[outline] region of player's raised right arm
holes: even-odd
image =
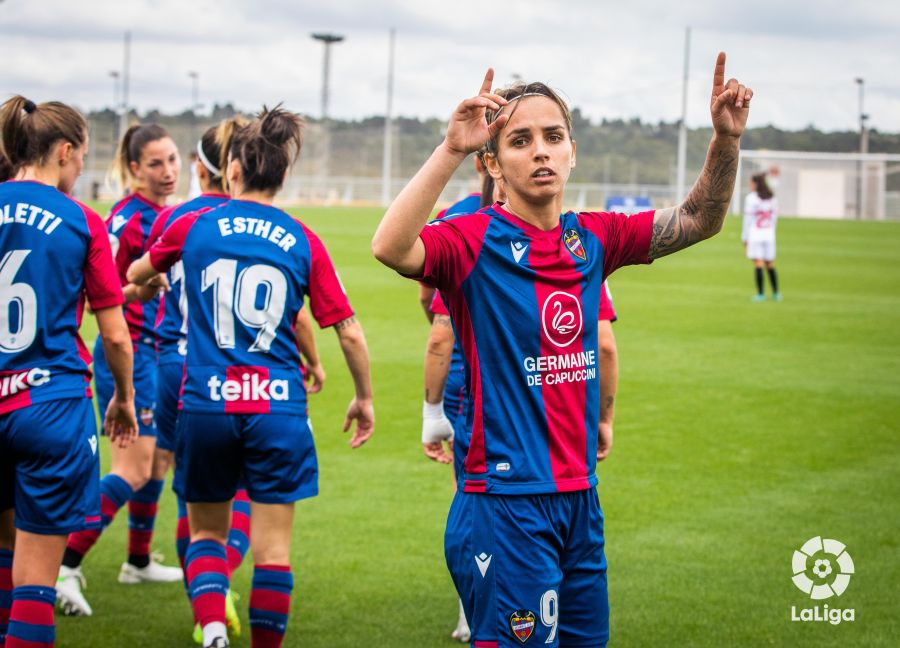
[[[486,118],[486,109],[497,110],[508,102],[491,91],[494,70],[488,69],[478,95],[462,102],[455,110],[450,120],[445,138],[426,162],[390,205],[373,237],[372,248],[374,256],[384,264],[404,274],[413,275],[419,274],[424,270],[425,249],[418,235],[426,224],[437,201],[453,174],[467,156],[482,147],[492,133],[501,128],[509,118],[503,114],[488,125]]]

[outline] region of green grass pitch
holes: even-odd
[[[900,223],[782,220],[779,227],[779,267],[784,302],[751,303],[752,271],[739,243],[739,219],[731,218],[717,238],[650,266],[619,270],[610,281],[620,321],[615,325],[621,368],[614,449],[600,468],[600,494],[605,513],[613,646],[894,646],[900,634],[897,605],[900,566]],[[369,254],[369,242],[380,212],[370,209],[307,209],[298,211],[329,248],[368,337],[376,392],[376,435],[364,448],[351,452],[339,428],[352,387],[332,330],[320,332],[317,339],[329,374],[324,392],[310,398],[320,465],[320,496],[298,504],[293,555],[296,584],[286,646],[415,648],[457,645],[448,636],[456,621],[456,598],[442,558],[442,531],[451,496],[450,469],[427,461],[419,446],[422,356],[428,328],[417,304],[417,286],[382,267]],[[126,517],[122,512],[83,564],[94,616],[85,620],[59,617],[58,647],[191,646],[192,618],[180,584],[124,586],[115,581],[125,555]],[[819,535],[844,542],[857,568],[844,595],[818,604],[856,610],[853,623],[791,622],[791,609],[815,605],[792,584],[791,555],[809,538]],[[175,496],[165,490],[153,545],[174,562]],[[251,567],[249,558],[234,577],[245,631],[232,645],[249,647],[247,608]]]

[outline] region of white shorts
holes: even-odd
[[[774,261],[775,257],[775,240],[763,240],[759,241],[748,241],[746,253],[748,259],[755,260]]]

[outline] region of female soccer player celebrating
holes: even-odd
[[[461,103],[451,118],[444,141],[390,206],[372,241],[376,258],[405,275],[435,284],[447,304],[464,351],[469,395],[466,409],[469,447],[448,521],[445,544],[448,565],[466,609],[475,647],[514,646],[530,639],[543,646],[605,646],[609,636],[603,520],[595,488],[599,401],[596,318],[602,281],[620,265],[651,262],[713,235],[720,230],[734,187],[739,145],[752,92],[733,79],[724,82],[725,54],[718,55],[711,96],[713,134],[703,172],[680,206],[630,216],[607,213],[560,213],[566,181],[576,161],[570,114],[564,102],[544,84],[522,84],[492,93],[493,72],[488,70],[479,95]],[[487,145],[486,167],[505,192],[508,202],[474,214],[445,218],[424,227],[440,192],[467,155]]]
[[[132,387],[132,345],[121,307],[123,297],[114,266],[104,224],[95,212],[66,196],[80,174],[88,144],[87,123],[79,112],[57,101],[37,105],[18,95],[0,107],[0,127],[3,143],[0,165],[17,180],[0,183],[0,212],[4,213],[0,230],[0,378],[0,639],[0,647],[52,646],[55,639],[54,613],[56,580],[68,533],[100,524],[99,474],[96,425],[90,390],[89,354],[78,333],[86,295],[97,317],[101,343],[108,359],[113,387],[105,412],[104,428],[117,447],[127,446],[137,434]]]
[[[165,567],[151,559],[150,546],[158,504],[168,463],[165,456],[156,453],[156,433],[155,412],[157,363],[154,328],[159,302],[152,294],[125,281],[125,273],[130,263],[141,256],[151,227],[169,196],[174,192],[180,166],[177,148],[165,129],[155,123],[130,127],[121,141],[116,164],[120,182],[133,191],[114,206],[107,222],[109,238],[125,296],[125,315],[134,345],[134,371],[135,403],[138,410],[139,440],[127,449],[112,445],[110,473],[101,480],[102,512],[102,527],[73,534],[69,539],[58,584],[60,605],[67,614],[90,616],[92,611],[81,590],[84,579],[80,566],[83,559],[122,506],[127,502],[129,509],[128,559],[121,567],[119,582],[130,584],[152,581],[167,582],[181,580],[181,569]],[[102,344],[98,341],[94,350],[95,382],[100,412],[104,411],[112,391],[112,381]]]
[[[289,563],[294,501],[317,494],[317,466],[293,326],[308,294],[312,314],[321,327],[334,326],[357,389],[345,420],[345,430],[358,421],[350,445],[356,449],[375,431],[366,342],[322,242],[308,228],[271,204],[302,144],[302,118],[278,108],[263,111],[255,121],[236,131],[229,144],[226,174],[233,198],[220,208],[186,215],[173,224],[128,273],[129,280],[142,284],[182,260],[189,306],[186,369],[176,435],[176,491],[187,502],[192,536],[185,563],[195,614],[202,627],[204,646],[226,646],[224,606],[228,585],[225,544],[228,534],[232,500],[241,475],[251,500],[251,547],[255,564],[250,605],[252,646],[280,646],[286,629],[293,583]]]

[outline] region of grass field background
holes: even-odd
[[[717,238],[646,267],[620,269],[612,278],[621,371],[613,452],[600,468],[600,497],[605,513],[613,646],[897,646],[900,630],[900,340],[900,223],[838,222],[783,219],[779,224],[779,267],[784,302],[751,303],[752,271],[739,242],[739,221],[732,217]],[[298,211],[326,243],[368,336],[376,395],[376,435],[363,449],[351,451],[339,426],[353,389],[332,330],[319,332],[318,341],[329,376],[323,393],[310,398],[320,465],[320,496],[298,504],[293,556],[296,584],[286,646],[416,648],[455,645],[448,635],[456,620],[456,598],[442,558],[442,533],[451,497],[450,470],[427,460],[420,451],[421,369],[427,326],[417,302],[417,286],[377,264],[368,249],[380,211],[336,208]],[[125,555],[127,516],[121,513],[83,564],[94,617],[59,620],[58,647],[191,646],[192,617],[180,584],[123,586],[115,578]],[[830,607],[855,608],[856,621],[839,625],[790,622],[791,606],[814,606],[791,582],[792,552],[816,534],[845,542],[857,568],[845,595],[825,601]],[[154,546],[174,562],[175,501],[168,488],[162,500]],[[232,582],[240,594],[245,633],[232,646],[249,646],[246,606],[252,569],[248,558]]]

